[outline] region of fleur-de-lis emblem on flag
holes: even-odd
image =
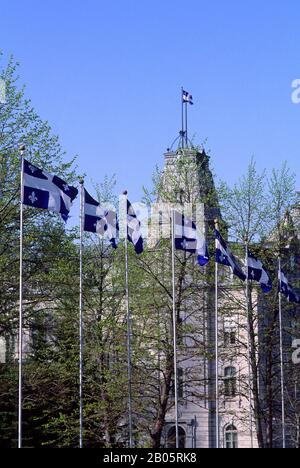
[[[38,197],[37,199],[35,192],[33,191],[31,195],[28,197],[32,204],[35,204],[36,201],[38,201]]]
[[[186,240],[185,238],[182,242],[182,247],[185,251],[187,249],[188,245],[187,241]]]
[[[68,184],[64,184],[63,187],[66,192],[67,192],[71,189],[70,188]]]
[[[32,171],[30,172],[34,174],[36,171],[37,170],[34,166],[30,165],[28,166],[29,168],[29,170]]]

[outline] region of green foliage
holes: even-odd
[[[67,231],[58,215],[26,208],[24,212],[24,321],[26,348],[24,364],[24,447],[77,447],[79,436],[79,296],[79,262],[78,229]],[[295,179],[286,164],[268,178],[265,172],[259,174],[253,159],[246,174],[232,188],[224,183],[216,190],[209,166],[209,156],[198,148],[177,151],[175,163],[162,172],[156,169],[151,190],[145,190],[145,201],[149,205],[155,200],[177,204],[205,204],[206,225],[212,258],[214,254],[213,221],[218,216],[223,232],[236,242],[231,247],[239,258],[243,258],[245,242],[265,262],[272,275],[277,276],[273,253],[283,253],[283,261],[289,272],[296,268],[298,246],[291,215],[294,204]],[[77,178],[75,160],[67,158],[47,122],[43,122],[35,112],[18,83],[17,64],[11,58],[6,66],[1,65],[0,78],[5,80],[7,87],[7,102],[0,105],[0,339],[5,342],[6,362],[0,365],[0,447],[15,447],[17,443],[17,409],[18,369],[16,351],[18,326],[20,166],[18,148],[20,142],[26,144],[26,158],[73,184]],[[127,329],[124,278],[124,247],[121,242],[117,251],[96,236],[86,234],[84,238],[83,280],[84,300],[84,447],[125,447],[128,441],[127,412]],[[171,251],[171,239],[161,239],[157,245],[148,245],[143,255],[138,257],[129,245],[129,270],[130,306],[132,318],[133,416],[135,439],[139,446],[162,446],[162,434],[169,411],[173,409],[174,369]],[[271,398],[278,397],[278,356],[274,350],[278,344],[278,307],[276,285],[273,293],[263,298],[255,284],[250,284],[249,315],[246,310],[245,287],[230,280],[224,272],[220,286],[220,319],[230,318],[239,322],[242,332],[235,352],[248,359],[246,338],[248,331],[251,346],[250,361],[253,377],[252,385],[256,423],[262,446],[268,444],[261,428],[270,423],[273,408]],[[179,367],[185,369],[184,397],[185,401],[207,406],[211,398],[211,384],[202,370],[215,355],[211,338],[204,337],[211,325],[211,312],[214,308],[214,278],[213,263],[200,270],[193,256],[184,252],[176,252],[176,308]],[[99,201],[117,206],[118,202],[114,194],[115,176],[93,185]],[[243,397],[249,397],[247,374],[240,377]],[[258,376],[268,390],[268,398],[260,400]],[[237,358],[224,350],[220,359]],[[288,262],[291,245],[294,249],[294,263]],[[300,413],[298,402],[294,400],[294,409]],[[264,318],[264,327],[260,327],[261,312]],[[294,312],[290,306],[286,306],[286,313]],[[292,381],[296,377],[289,370]]]
[[[230,238],[236,240],[246,248],[246,245],[263,262],[271,277],[275,279],[272,292],[267,295],[262,294],[257,284],[250,282],[248,296],[244,290],[243,297],[230,294],[224,288],[223,299],[231,308],[235,302],[237,307],[244,307],[245,334],[248,335],[250,351],[249,355],[252,378],[251,390],[253,401],[253,409],[260,448],[273,446],[275,437],[274,420],[281,418],[278,402],[281,398],[279,349],[278,294],[278,257],[281,257],[283,270],[291,277],[297,277],[299,273],[299,264],[295,260],[292,265],[291,259],[299,258],[299,242],[291,214],[296,201],[295,178],[285,162],[280,170],[273,170],[271,176],[267,177],[266,171],[258,173],[253,158],[248,167],[247,173],[231,189],[226,183],[222,183],[219,191],[223,213],[228,224]],[[294,306],[283,301],[285,355],[290,354],[292,337],[295,336],[295,323],[292,331]],[[286,396],[295,402],[299,396],[289,396],[294,390],[294,368],[290,374],[286,367]],[[249,384],[246,380],[245,393],[249,392]]]
[[[24,370],[24,446],[40,446],[51,436],[40,428],[47,426],[46,419],[57,412],[60,405],[68,415],[66,404],[71,405],[73,413],[78,411],[76,376],[75,370],[78,358],[73,345],[75,339],[76,311],[74,300],[78,286],[73,278],[78,278],[78,259],[75,232],[66,233],[60,216],[43,211],[24,209],[24,319],[25,339],[27,343]],[[0,210],[0,336],[6,344],[6,364],[1,364],[0,393],[0,434],[1,446],[16,446],[17,426],[17,372],[16,351],[18,327],[19,249],[19,229],[20,169],[18,146],[20,142],[26,143],[26,157],[40,166],[61,176],[70,182],[74,182],[76,178],[73,159],[68,163],[64,162],[66,157],[62,150],[57,137],[52,135],[49,125],[39,118],[24,95],[24,88],[18,89],[17,65],[11,58],[9,63],[1,68],[0,76],[6,82],[6,103],[0,106],[0,181],[1,185]],[[54,341],[61,335],[60,350]],[[55,337],[51,335],[54,330],[54,324],[58,333]]]

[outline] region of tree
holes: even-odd
[[[220,191],[223,204],[222,208],[228,225],[229,235],[239,243],[248,247],[263,261],[271,274],[276,277],[277,268],[276,259],[283,246],[281,242],[286,242],[286,235],[283,235],[282,228],[287,225],[284,220],[286,210],[293,205],[295,191],[294,178],[285,164],[280,171],[274,170],[269,182],[265,172],[258,174],[253,159],[250,164],[246,175],[231,190],[225,183]],[[274,418],[278,416],[278,408],[276,404],[280,395],[279,374],[278,329],[278,294],[277,283],[274,284],[273,292],[266,296],[261,294],[255,284],[250,282],[248,298],[249,302],[246,334],[249,334],[251,374],[252,380],[251,388],[256,429],[259,447],[272,447],[274,443]]]
[[[1,399],[0,416],[0,431],[4,431],[0,438],[4,445],[16,444],[17,424],[17,389],[16,340],[18,325],[17,315],[18,299],[19,267],[19,214],[20,192],[20,164],[18,150],[20,142],[26,143],[26,158],[49,171],[61,176],[71,184],[76,180],[73,158],[69,163],[64,162],[65,156],[57,137],[52,135],[50,126],[39,118],[31,106],[30,101],[25,98],[24,89],[18,89],[17,63],[11,58],[6,66],[1,64],[0,75],[6,86],[6,102],[0,104],[0,242],[0,336],[6,347],[6,364],[2,365],[0,388]],[[74,235],[66,233],[58,216],[36,210],[24,209],[24,326],[28,333],[34,330],[36,340],[40,343],[47,327],[47,308],[52,300],[55,287],[49,280],[60,256],[72,255]],[[28,356],[24,370],[24,407],[25,427],[29,424],[26,418],[30,416],[27,407],[29,395],[26,394],[28,373],[31,368]],[[43,350],[38,346],[37,361]],[[41,308],[42,303],[48,306]],[[28,439],[28,444],[33,443]]]

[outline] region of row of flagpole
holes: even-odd
[[[20,183],[21,187],[20,206],[20,267],[19,290],[19,335],[18,352],[19,356],[18,363],[19,370],[18,383],[18,448],[22,448],[22,421],[23,399],[23,228],[24,224],[23,219],[24,191],[24,163],[25,145],[19,147],[21,163],[21,179]],[[80,276],[79,283],[79,447],[83,448],[83,368],[84,336],[83,313],[84,309],[83,298],[83,255],[84,213],[85,197],[84,180],[80,178],[80,232],[79,265]],[[131,332],[131,318],[129,292],[128,246],[128,227],[125,239],[125,280],[126,300],[127,322],[127,355],[128,377],[128,419],[129,447],[132,448],[134,444],[133,437],[132,404],[132,381]],[[178,449],[179,444],[178,407],[177,344],[176,290],[175,281],[175,260],[174,209],[172,215],[172,278],[173,300],[173,329],[174,351],[174,373],[175,407],[176,445]],[[187,104],[193,105],[193,99],[191,95],[182,89],[182,146],[188,145],[187,124]],[[184,121],[183,112],[185,104],[185,132],[184,129]],[[127,191],[123,194],[127,199]]]
[[[176,299],[176,276],[175,253],[175,211],[172,209],[171,218],[172,240],[172,306],[173,312],[173,344],[174,366],[174,390],[175,422],[176,448],[179,449],[179,416],[178,393],[178,372],[177,349],[177,322]],[[129,293],[128,245],[128,240],[126,236],[125,243],[125,278],[127,321],[127,354],[128,376],[128,421],[129,447],[133,448],[134,444],[133,437],[132,404],[132,378],[131,343],[131,319]],[[216,391],[215,395],[216,431],[216,448],[220,448],[219,393],[219,330],[218,299],[219,295],[218,288],[218,277],[219,273],[218,264],[216,260],[215,265],[215,369]],[[252,380],[250,328],[249,307],[249,278],[247,272],[246,285],[246,309],[247,331],[248,385],[249,411],[249,423],[251,448],[254,448],[253,421],[252,394]],[[283,449],[286,445],[285,434],[285,415],[283,353],[282,322],[282,306],[281,293],[279,293],[279,319],[280,341],[280,360],[281,382],[282,412],[282,437]],[[83,348],[82,341],[82,258],[83,244],[82,240],[83,230],[81,221],[80,275],[80,447],[82,448],[82,383],[82,352]],[[248,248],[246,245],[246,267],[248,273]],[[281,261],[279,258],[279,271],[281,271]],[[217,219],[215,228],[219,230]],[[83,220],[83,210],[81,213],[81,220]],[[81,202],[81,209],[83,209],[83,202]],[[126,191],[123,195],[127,195]],[[81,192],[83,195],[83,188]]]
[[[79,259],[79,365],[79,447],[83,449],[83,355],[84,349],[83,345],[84,341],[83,336],[84,331],[83,318],[83,258],[84,210],[85,198],[84,181],[82,178],[80,181],[80,236]],[[20,232],[20,277],[19,282],[20,286],[19,295],[19,390],[18,413],[18,448],[22,448],[22,420],[23,398],[22,392],[23,388],[22,384],[23,380],[23,215],[24,157],[25,147],[20,148],[21,164]],[[132,368],[131,345],[131,315],[130,310],[129,287],[128,248],[128,238],[126,235],[125,242],[125,279],[126,301],[127,323],[127,355],[128,377],[128,420],[129,448],[133,448],[134,444],[133,437],[132,404]],[[177,347],[177,327],[176,304],[175,265],[175,234],[174,209],[172,212],[172,278],[173,300],[173,315],[174,369],[175,409],[176,443],[176,448],[179,448],[178,402]],[[127,192],[124,193],[127,202]]]
[[[23,399],[23,301],[23,228],[24,224],[23,220],[24,190],[24,162],[25,146],[20,146],[21,171],[20,190],[21,194],[20,199],[20,266],[19,289],[19,329],[18,352],[19,355],[18,362],[18,448],[22,448],[22,421]],[[84,344],[84,327],[83,314],[84,310],[83,293],[83,255],[84,245],[83,241],[84,227],[84,215],[85,197],[84,180],[80,178],[80,236],[79,259],[79,357],[79,447],[83,448],[83,366]],[[128,417],[129,439],[129,448],[133,447],[132,401],[132,374],[131,351],[131,319],[129,297],[128,251],[128,227],[127,230],[127,235],[125,239],[125,280],[126,298],[127,320],[127,340],[128,384]],[[127,203],[127,192],[123,192],[126,198]]]
[[[19,327],[19,396],[18,419],[18,447],[22,448],[22,419],[23,397],[22,391],[23,369],[23,227],[24,181],[24,161],[25,146],[20,147],[21,167],[20,228],[20,274]],[[83,247],[85,192],[83,178],[80,182],[80,274],[79,297],[79,447],[83,448],[83,354],[84,338],[83,311],[84,307],[83,300]],[[127,205],[127,232],[125,238],[125,279],[127,322],[127,354],[128,376],[128,421],[129,443],[130,448],[134,446],[133,435],[132,406],[132,368],[131,345],[132,334],[129,292],[128,237],[128,205],[127,192],[124,192]],[[172,237],[172,280],[173,332],[174,376],[175,410],[176,446],[179,449],[179,424],[178,391],[177,346],[177,317],[176,304],[175,251],[178,247],[175,244],[175,210],[173,209],[171,215]],[[216,257],[215,266],[215,347],[216,413],[216,447],[220,447],[219,406],[219,348],[218,331],[219,327],[218,306],[218,262]],[[253,448],[253,425],[251,359],[252,355],[250,338],[249,317],[249,255],[248,248],[246,245],[246,266],[247,270],[246,281],[246,300],[248,347],[249,418],[251,442]],[[280,357],[282,412],[282,431],[283,447],[286,447],[285,422],[284,376],[282,310],[282,293],[280,288],[279,298]],[[278,269],[281,273],[281,259],[279,258]],[[219,245],[216,236],[216,251]],[[216,222],[216,232],[218,232],[218,223]],[[34,166],[32,170],[38,170]],[[239,272],[237,276],[241,277]]]

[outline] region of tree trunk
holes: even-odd
[[[161,446],[161,440],[162,434],[165,424],[165,419],[166,417],[169,398],[172,380],[173,372],[173,364],[172,359],[170,359],[165,381],[163,390],[162,395],[158,404],[159,405],[157,417],[154,427],[154,429],[151,433],[152,447],[154,449],[159,449]]]

